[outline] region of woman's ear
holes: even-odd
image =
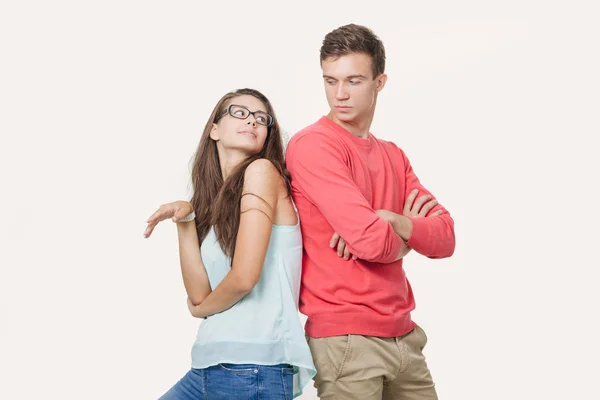
[[[217,124],[213,123],[213,124],[212,128],[210,132],[210,136],[214,141],[218,141],[219,139],[218,132],[218,128]]]

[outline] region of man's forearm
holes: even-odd
[[[403,242],[399,253],[395,261],[397,261],[403,258],[412,250],[410,246],[409,246],[404,242]]]
[[[418,253],[430,258],[442,258],[451,256],[454,250],[455,244],[453,225],[453,221],[448,214],[437,215],[412,219],[403,215],[386,212],[391,215],[386,216],[393,229],[406,243],[411,248]]]
[[[399,214],[394,213],[394,216],[390,222],[396,234],[400,236],[405,242],[410,238],[412,231],[412,222],[409,218]]]
[[[392,220],[390,222],[396,234],[403,239],[402,245],[399,253],[396,259],[396,261],[401,259],[405,256],[412,250],[411,247],[406,244],[406,242],[410,236],[412,231],[412,221],[408,218],[402,215],[394,213]]]
[[[412,249],[406,242],[412,233],[412,221],[408,218],[400,214],[398,214],[388,210],[381,209],[374,211],[378,216],[390,224],[394,233],[400,238],[400,248],[395,259],[387,262],[394,262],[400,260],[409,253]]]

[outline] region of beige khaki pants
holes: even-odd
[[[385,338],[357,335],[348,335],[320,338],[307,337],[308,342],[317,371],[315,385],[319,398],[323,400],[428,400],[438,399],[432,378],[422,351],[428,341],[425,333],[418,325],[414,330],[403,336],[392,338]]]

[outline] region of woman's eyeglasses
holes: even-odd
[[[247,119],[251,115],[253,115],[257,123],[264,126],[269,127],[273,124],[273,117],[267,113],[262,111],[258,111],[252,112],[247,108],[243,106],[231,104],[221,115],[220,114],[217,118],[215,122],[218,122],[224,115],[228,114],[235,118],[240,119]]]

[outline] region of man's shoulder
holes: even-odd
[[[312,146],[319,144],[332,143],[336,143],[336,137],[331,130],[331,129],[326,126],[319,120],[312,124],[305,127],[292,136],[288,144],[288,151],[293,150],[299,147],[305,148],[306,147],[310,148]]]
[[[405,154],[404,152],[395,142],[378,138],[372,135],[372,138],[378,142],[380,146],[390,153],[390,152],[403,158],[405,158]]]
[[[375,140],[376,141],[382,146],[392,148],[400,148],[392,141],[388,140],[377,137],[371,133],[370,134],[370,138]]]

